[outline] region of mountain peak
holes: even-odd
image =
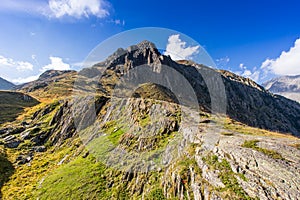
[[[143,50],[141,51],[149,49],[153,50],[157,50],[157,49],[154,43],[151,42],[147,40],[145,40],[135,45],[129,46],[127,49],[128,52],[132,52],[138,50]]]
[[[16,86],[12,83],[0,77],[0,90],[10,90],[14,88],[12,87]]]
[[[151,42],[147,40],[145,40],[136,45],[141,49],[157,49],[154,43]]]
[[[77,72],[73,70],[48,70],[46,71],[39,76],[39,79],[47,79],[51,78],[65,74],[67,74],[73,72]]]
[[[300,75],[296,75],[292,76],[283,76],[274,78],[264,83],[263,84],[264,87],[271,92],[284,96],[287,98],[300,102],[300,94],[299,96],[300,88]]]

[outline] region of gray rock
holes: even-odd
[[[21,142],[21,141],[17,139],[12,139],[14,140],[11,140],[7,142],[5,142],[4,146],[8,148],[17,148]]]
[[[38,147],[34,147],[34,151],[37,152],[45,152],[47,150],[45,146],[36,146]]]
[[[19,155],[16,160],[16,161],[18,165],[23,165],[27,163],[30,163],[32,161],[33,157],[33,155],[31,154],[27,155]]]
[[[10,135],[6,137],[2,140],[7,143],[8,142],[16,138],[16,136],[12,135]]]
[[[30,139],[30,131],[24,131],[26,132],[22,132],[20,135],[21,139],[25,140]]]

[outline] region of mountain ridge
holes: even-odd
[[[0,90],[12,90],[15,86],[16,85],[0,77]]]
[[[271,92],[284,96],[287,98],[300,102],[300,75],[297,75],[293,76],[283,76],[274,78],[262,84],[265,88]]]
[[[270,93],[254,82],[226,71],[219,71],[188,61],[175,62],[169,57],[160,55],[151,44],[137,50],[136,45],[129,51],[120,49],[108,59],[78,73],[59,74],[49,78],[46,73],[46,79],[50,81],[46,86],[33,89],[39,84],[31,84],[20,90],[45,100],[22,113],[17,120],[0,127],[0,172],[7,170],[5,174],[0,173],[0,198],[9,199],[16,197],[20,199],[148,199],[210,199],[214,200],[225,199],[296,199],[299,195],[300,139],[291,135],[297,135],[297,122],[289,121],[297,118],[298,104],[283,97]],[[162,63],[178,71],[193,87],[197,94],[197,99],[200,109],[195,109],[190,103],[190,99],[181,103],[179,95],[174,93],[175,87],[168,87],[182,80],[170,73],[161,80],[172,84],[144,83],[146,79],[142,79],[142,84],[132,84],[119,85],[119,80],[130,81],[141,78],[155,77],[164,74]],[[211,98],[221,97],[209,95],[204,75],[218,76],[222,81],[226,89],[228,117],[211,111]],[[282,130],[283,134],[260,129],[259,125],[275,130]],[[183,87],[179,94],[184,94],[187,89]],[[252,127],[242,121],[253,122]],[[204,70],[202,74],[196,73],[198,69]],[[60,92],[73,90],[73,92]]]
[[[107,70],[102,73],[100,80],[101,88],[110,91],[115,85],[114,79],[117,79],[137,66],[145,65],[149,65],[153,72],[160,71],[163,65],[169,66],[177,71],[185,77],[193,87],[197,97],[200,107],[206,111],[211,110],[211,99],[206,82],[202,76],[196,69],[201,69],[203,73],[207,73],[208,77],[221,76],[224,84],[227,98],[227,107],[226,114],[230,117],[236,120],[251,126],[282,132],[291,132],[299,137],[300,124],[299,120],[300,106],[292,101],[282,97],[274,95],[270,93],[253,81],[223,70],[218,71],[199,64],[190,64],[188,61],[188,65],[178,63],[174,61],[168,56],[161,55],[152,42],[144,41],[139,44],[126,49],[119,49],[106,60],[92,67],[97,69],[102,65],[106,66]],[[284,120],[289,117],[291,120]],[[100,74],[95,74],[95,77]],[[136,48],[139,46],[143,48]],[[171,77],[164,77],[167,79]],[[285,112],[282,110],[289,110]]]

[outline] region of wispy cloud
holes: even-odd
[[[50,11],[50,17],[54,17],[59,18],[66,16],[68,16],[78,18],[86,17],[87,18],[90,16],[95,16],[99,18],[101,18],[105,17],[109,15],[107,8],[108,3],[104,0],[49,0],[49,4],[48,4]]]
[[[28,82],[35,80],[40,76],[38,75],[31,75],[36,73],[37,72],[41,73],[48,70],[71,70],[71,68],[70,64],[64,62],[62,58],[58,57],[51,56],[49,57],[50,61],[50,63],[41,68],[35,72],[33,70],[33,66],[31,63],[22,61],[16,61],[10,58],[7,58],[3,56],[0,56],[0,71],[2,72],[2,70],[8,72],[8,74],[14,74],[14,77],[9,77],[8,78],[7,73],[3,73],[1,75],[6,79],[16,84],[20,84]],[[36,62],[36,65],[39,65],[37,61],[36,55],[31,55],[32,60]]]
[[[92,16],[99,18],[105,17],[109,15],[109,10],[110,4],[105,0],[50,0],[46,1],[36,0],[28,0],[24,1],[18,0],[2,0],[0,6],[0,11],[5,12],[10,11],[19,12],[23,12],[28,14],[35,15],[45,16],[49,18],[61,18],[65,17],[84,18],[88,18]]]
[[[71,69],[70,65],[64,62],[63,62],[62,58],[58,57],[56,57],[50,56],[49,58],[51,62],[51,63],[43,67],[40,71],[55,70],[69,70]]]
[[[7,68],[14,69],[18,71],[28,71],[28,70],[32,71],[33,69],[33,65],[31,63],[22,61],[15,61],[14,59],[5,57],[0,55],[0,69],[3,68]]]
[[[12,12],[10,11],[18,12],[22,12],[35,15],[35,14],[42,15],[47,7],[47,2],[38,0],[28,0],[24,1],[16,0],[2,0],[0,6],[0,11],[5,12]]]
[[[172,57],[171,58],[175,60],[186,59],[191,59],[192,56],[200,52],[199,51],[200,46],[187,46],[186,42],[182,41],[179,34],[175,34],[177,35],[172,35],[168,38],[168,42],[166,48],[166,52],[165,50],[164,55],[168,55]]]
[[[224,58],[220,58],[216,59],[216,65],[220,68],[226,69],[228,65],[229,61],[230,63],[230,58],[228,57],[222,57]]]
[[[235,72],[235,73],[244,77],[249,78],[257,82],[260,81],[260,77],[261,73],[260,70],[259,70],[255,67],[251,70],[246,66],[242,63],[239,65],[240,71]]]
[[[10,81],[17,85],[30,82],[38,79],[39,77],[39,75],[35,75],[37,76],[31,76],[24,78],[20,78],[22,77],[18,78],[9,80]]]
[[[113,20],[110,20],[107,22],[112,23],[118,25],[124,26],[125,24],[125,20],[117,19]]]

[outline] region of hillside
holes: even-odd
[[[0,91],[0,124],[11,121],[15,120],[17,116],[23,112],[25,108],[28,108],[37,105],[39,102],[35,99],[31,97],[28,95],[22,93],[16,92]]]
[[[76,76],[77,72],[71,70],[65,71],[53,70],[49,70],[41,74],[37,80],[27,83],[15,87],[16,90],[21,92],[28,93],[32,96],[40,100],[41,101],[46,101],[50,100],[63,98],[72,94],[73,86]]]
[[[273,79],[262,84],[268,90],[272,92],[286,97],[287,98],[300,102],[300,75],[296,76],[284,76],[276,78]]]
[[[251,80],[226,71],[221,71],[188,61],[175,62],[169,57],[161,55],[152,43],[146,41],[126,49],[119,49],[105,61],[77,73],[71,72],[50,71],[41,76],[39,80],[20,87],[19,91],[24,91],[44,102],[26,110],[14,121],[3,126],[0,131],[0,198],[5,199],[150,199],[296,199],[300,196],[299,190],[300,180],[300,139],[294,136],[299,136],[299,123],[300,105],[295,102],[269,92]],[[225,107],[215,106],[213,102],[224,103]],[[189,90],[195,91],[195,100]],[[227,98],[221,100],[223,91]],[[58,83],[63,87],[54,87]],[[57,90],[60,95],[55,95]]]
[[[14,88],[12,87],[16,86],[12,83],[0,77],[0,90],[10,90]]]

